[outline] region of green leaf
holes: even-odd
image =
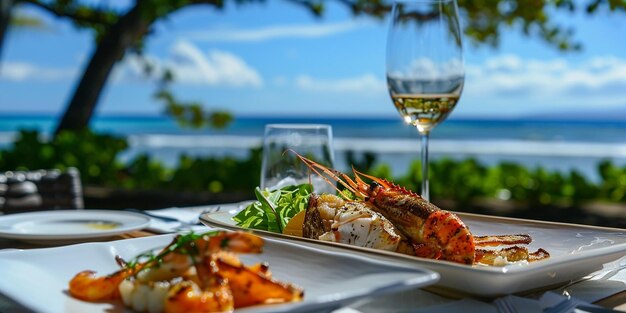
[[[309,183],[293,186],[287,186],[277,190],[272,191],[268,190],[261,190],[258,186],[255,190],[257,201],[249,205],[243,210],[232,218],[240,227],[264,230],[281,233],[284,228],[291,218],[307,208],[309,198],[312,192],[312,187]]]

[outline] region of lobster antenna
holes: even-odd
[[[344,179],[349,179],[346,175],[336,170],[330,169],[307,158],[299,154],[291,149],[287,149],[294,153],[307,167],[321,177],[336,190],[347,200],[350,200],[338,189],[336,185],[331,182],[323,173],[324,173],[330,176],[351,192],[356,194],[357,190],[352,186],[344,181],[340,176],[344,176]]]
[[[409,190],[402,186],[396,185],[396,184],[385,179],[380,178],[360,172],[353,168],[354,174],[355,172],[355,177],[359,176],[363,176],[372,180],[378,183],[382,186],[387,189],[390,188],[395,188],[399,191],[405,194],[414,195],[420,197],[422,197],[421,196],[410,190]]]
[[[370,179],[375,182],[380,184],[385,188],[390,188],[393,184],[383,179],[370,175],[360,172],[353,167],[353,172],[354,170],[355,177],[362,176],[363,176]]]
[[[362,174],[354,168],[354,164],[352,167],[352,170],[357,184],[366,184],[359,175],[360,174]]]

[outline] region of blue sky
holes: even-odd
[[[222,12],[199,6],[182,10],[156,26],[156,34],[148,39],[145,54],[158,71],[169,66],[177,78],[173,89],[182,100],[202,101],[208,109],[225,109],[237,114],[255,114],[361,116],[397,116],[385,86],[385,47],[387,22],[366,18],[354,19],[344,7],[329,2],[324,18],[317,19],[301,8],[282,1],[267,1],[267,3],[228,7]],[[529,39],[513,31],[505,32],[500,49],[465,45],[466,83],[462,98],[452,117],[516,117],[540,114],[556,116],[568,111],[601,113],[626,112],[626,14],[601,12],[590,18],[584,15],[558,15],[558,19],[575,28],[575,37],[584,44],[583,52],[562,54],[537,39]],[[90,32],[75,30],[70,24],[29,9],[23,12],[42,17],[48,26],[42,30],[21,30],[9,32],[0,68],[0,112],[47,112],[55,114],[62,112],[93,45]],[[153,114],[163,109],[152,97],[156,86],[154,77],[148,79],[142,74],[136,58],[129,56],[116,67],[98,106],[99,113]]]

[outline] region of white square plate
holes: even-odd
[[[267,262],[275,278],[302,286],[305,293],[304,301],[286,304],[257,306],[236,310],[236,312],[300,312],[327,311],[340,307],[357,299],[373,295],[379,295],[426,286],[435,283],[439,275],[429,270],[388,264],[343,252],[331,252],[273,239],[265,239],[264,253],[257,255],[241,255],[241,259],[246,263]],[[70,297],[67,293],[68,283],[75,274],[86,269],[94,270],[101,274],[107,274],[119,269],[114,259],[116,255],[129,259],[143,252],[163,247],[171,241],[173,235],[163,235],[102,243],[90,243],[54,248],[6,251],[0,253],[0,293],[32,311],[46,313],[71,312],[89,313],[94,312],[123,312],[124,308],[120,301],[97,303],[84,302]]]
[[[365,255],[396,264],[412,265],[421,268],[426,268],[439,273],[441,277],[436,287],[441,291],[453,296],[465,294],[490,297],[526,292],[558,285],[602,269],[603,265],[626,255],[626,230],[609,228],[488,216],[463,213],[457,213],[474,235],[529,234],[533,240],[528,250],[545,249],[552,255],[549,259],[531,263],[509,265],[502,267],[476,265],[470,266],[451,262],[427,259],[390,252],[310,239],[284,235],[265,231],[253,230],[258,235],[299,242],[304,245],[317,246],[323,245],[329,249],[348,250],[355,254]],[[245,207],[246,204],[220,205],[220,211],[200,216],[201,221],[209,226],[230,229],[241,229],[232,218]]]

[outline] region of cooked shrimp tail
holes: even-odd
[[[118,286],[123,280],[129,276],[130,271],[126,269],[122,269],[112,274],[105,276],[96,276],[94,271],[84,271],[80,272],[72,278],[69,284],[69,293],[74,297],[82,300],[91,301],[102,301],[119,299],[120,297]]]
[[[304,294],[302,289],[294,285],[278,281],[271,277],[247,267],[242,264],[232,264],[227,260],[218,257],[215,261],[215,266],[219,269],[220,275],[227,279],[232,291],[234,300],[235,308],[247,307],[252,305],[289,302],[302,300]]]
[[[263,239],[248,232],[221,232],[212,236],[205,236],[194,241],[193,245],[195,245],[202,254],[207,255],[223,251],[238,253],[250,253],[257,254],[262,252],[262,248],[264,244]]]
[[[165,300],[164,309],[164,313],[185,312],[232,312],[234,309],[234,301],[232,293],[226,281],[227,280],[220,279],[212,286],[202,288],[190,281],[183,281],[173,286],[168,292]]]

